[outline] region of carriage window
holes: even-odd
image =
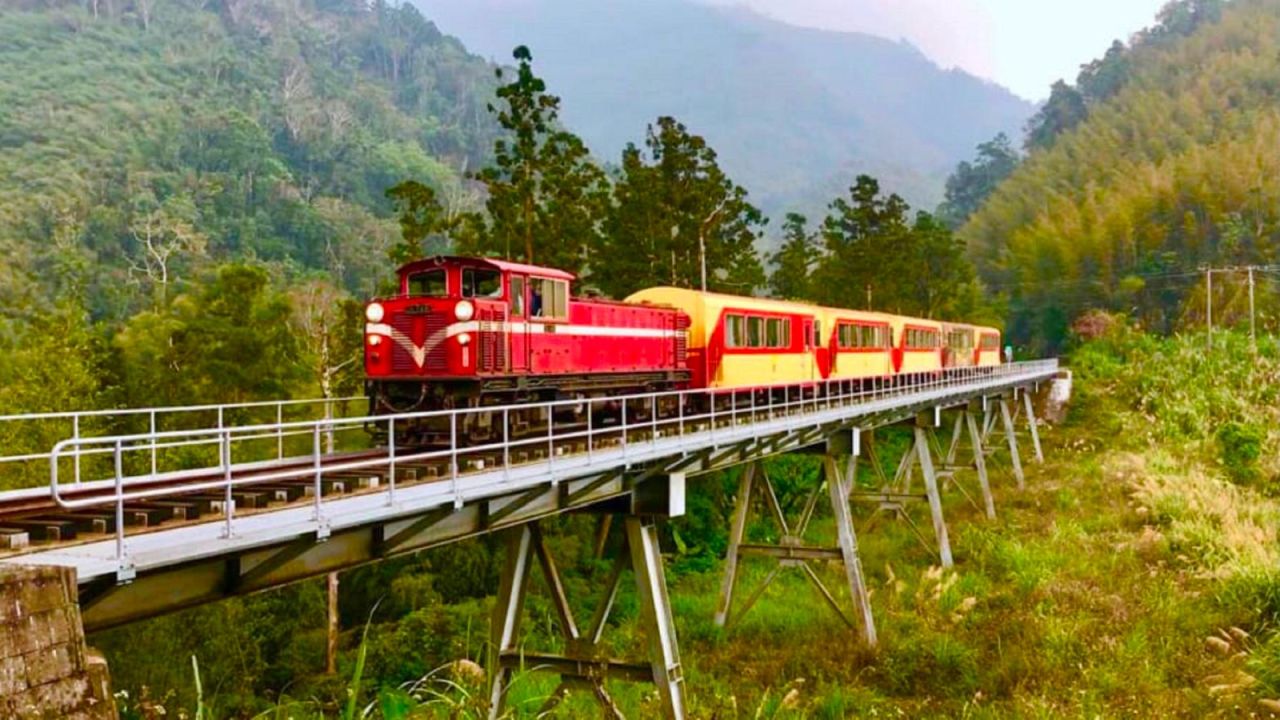
[[[759,348],[764,346],[764,318],[756,317],[751,317],[747,319],[747,333],[748,347],[755,348]]]
[[[531,316],[558,319],[568,319],[568,282],[561,280],[535,278],[531,279],[532,295],[530,302]]]
[[[463,270],[462,277],[462,296],[467,297],[494,298],[501,297],[502,291],[501,272],[493,270],[468,268]]]
[[[745,318],[740,315],[727,315],[725,321],[725,343],[728,348],[736,348],[745,347]]]
[[[525,292],[525,279],[522,277],[512,276],[510,280],[511,296],[511,313],[513,317],[524,317]]]
[[[948,347],[960,349],[967,349],[972,347],[972,336],[971,332],[963,330],[949,332],[947,343]]]
[[[821,321],[816,319],[815,318],[813,329],[813,347],[818,348],[822,347],[822,338]]]
[[[410,274],[407,283],[408,295],[412,297],[447,297],[446,277],[444,268]]]
[[[999,336],[994,334],[984,334],[981,339],[981,349],[986,350],[997,350],[999,345]]]
[[[774,348],[779,348],[783,347],[782,336],[782,320],[777,318],[769,318],[766,322],[766,327],[767,347]]]

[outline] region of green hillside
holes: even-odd
[[[1071,321],[1085,308],[1096,307],[1128,312],[1150,329],[1165,331],[1204,324],[1205,295],[1203,265],[1223,266],[1274,262],[1280,237],[1280,134],[1280,3],[1275,0],[1183,0],[1168,7],[1157,26],[1138,36],[1130,49],[1115,49],[1092,67],[1091,79],[1106,79],[1107,90],[1089,97],[1090,83],[1082,83],[1081,94],[1065,85],[1054,90],[1064,100],[1054,121],[1064,130],[1028,158],[962,230],[988,286],[1008,299],[1012,332],[1017,340],[1052,348],[1061,342]],[[1228,275],[1214,289],[1215,320],[1235,321],[1247,307],[1245,283]],[[1272,304],[1260,298],[1265,322],[1274,317]],[[1273,295],[1269,281],[1260,283],[1261,295]]]
[[[0,307],[13,325],[42,302],[61,295],[77,295],[96,317],[122,319],[215,263],[247,257],[266,262],[287,275],[311,268],[328,270],[353,291],[366,292],[387,268],[384,249],[398,234],[383,190],[409,176],[434,184],[454,211],[474,206],[457,181],[462,171],[482,164],[497,130],[485,107],[495,87],[492,66],[465,51],[412,8],[351,0],[106,2],[0,1],[0,252]]]

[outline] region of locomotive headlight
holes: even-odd
[[[376,302],[368,305],[366,309],[366,317],[369,322],[374,323],[381,322],[385,314],[385,309],[381,304]]]
[[[382,337],[378,335],[369,335],[368,338],[368,344],[375,347],[381,344],[382,341]]]
[[[455,316],[457,320],[462,322],[469,321],[474,315],[475,307],[469,300],[460,300],[455,306]]]
[[[457,340],[460,345],[464,346],[468,345],[471,341],[471,335],[468,333],[462,333],[457,336]]]

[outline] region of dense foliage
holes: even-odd
[[[122,319],[155,303],[163,305],[182,283],[229,259],[253,257],[285,277],[302,268],[323,268],[348,290],[366,292],[387,272],[384,252],[395,232],[385,188],[410,176],[431,184],[451,203],[470,206],[460,188],[460,170],[483,162],[498,128],[484,108],[493,87],[490,67],[441,34],[410,6],[378,2],[78,2],[44,0],[0,7],[0,189],[0,231],[6,257],[2,307],[12,324],[54,295],[75,294],[96,318]]]
[[[1280,4],[1272,0],[1182,0],[1167,7],[1156,27],[1138,35],[1128,49],[1113,48],[1102,60],[1086,67],[1075,93],[1083,93],[1085,116],[1052,131],[1053,141],[1033,142],[1034,151],[961,230],[987,286],[1008,300],[1011,335],[1040,348],[1059,348],[1073,318],[1089,307],[1123,310],[1153,330],[1166,331],[1205,321],[1206,288],[1200,267],[1272,263],[1276,254],[1280,168],[1274,146],[1280,120],[1275,101],[1280,84]],[[1229,320],[1236,320],[1248,294],[1243,278],[1226,278],[1214,288],[1214,310],[1233,307]],[[1262,314],[1271,318],[1276,307],[1259,299]]]

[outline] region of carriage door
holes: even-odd
[[[814,378],[814,365],[815,345],[814,318],[803,318],[803,340],[805,352],[808,357],[807,365],[809,369],[808,372],[810,381]]]
[[[509,317],[508,329],[510,370],[514,372],[528,371],[530,350],[528,320],[528,284],[526,276],[511,274],[510,279],[511,311]]]

